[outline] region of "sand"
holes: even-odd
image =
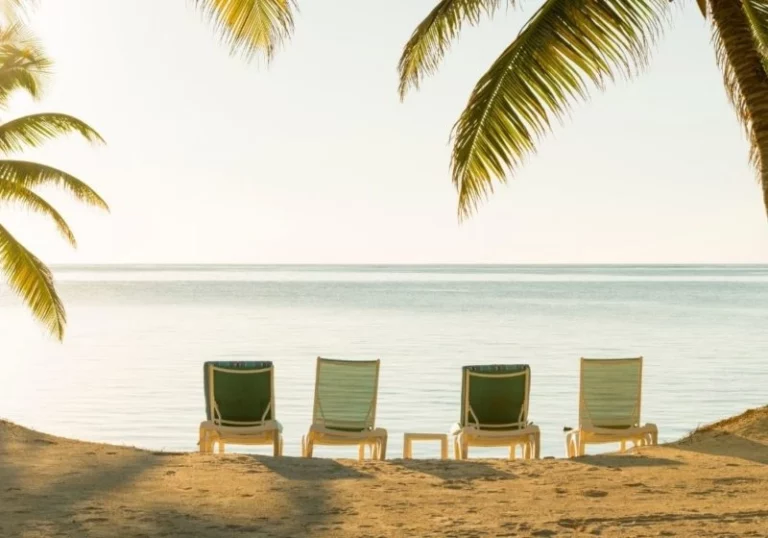
[[[482,460],[462,462],[423,460],[374,462],[225,455],[169,454],[69,440],[38,433],[7,422],[0,422],[0,537],[152,537],[443,536],[468,537],[493,536],[703,536],[768,536],[768,406],[705,428],[675,444],[641,449],[631,454],[524,462]]]

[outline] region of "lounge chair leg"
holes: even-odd
[[[358,445],[358,460],[360,461],[364,461],[365,457],[365,445],[366,444],[362,443]]]
[[[656,430],[654,431],[652,431],[650,435],[651,437],[651,444],[654,446],[658,445],[658,431]]]
[[[302,453],[303,457],[309,458],[313,458],[313,443],[312,434],[310,433],[306,436],[302,437]]]
[[[577,456],[584,456],[586,451],[585,452],[585,447],[586,445],[585,440],[582,435],[579,435],[578,442],[578,447]]]
[[[274,430],[273,435],[273,457],[277,457],[281,455],[281,436],[279,430]]]
[[[219,454],[224,454],[225,452],[225,444],[220,438],[218,441],[219,450]]]
[[[199,439],[198,443],[199,447],[199,450],[201,454],[205,454],[206,452],[207,438],[207,432],[201,427],[199,430]]]
[[[620,443],[620,452],[623,453],[626,451],[626,441],[624,440],[623,439]]]
[[[380,445],[379,446],[379,450],[378,459],[382,461],[386,459],[387,437],[385,434],[381,439]]]
[[[538,460],[541,457],[540,450],[541,445],[540,440],[540,433],[535,433],[533,438],[534,446],[534,458]]]
[[[516,460],[516,446],[515,444],[511,444],[509,448],[509,460],[514,461]]]
[[[459,460],[461,459],[460,446],[458,440],[458,439],[455,435],[453,439],[454,451],[454,459]]]

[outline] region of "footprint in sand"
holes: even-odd
[[[585,490],[583,493],[584,496],[592,498],[600,498],[608,496],[608,492],[600,490]]]

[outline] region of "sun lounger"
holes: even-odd
[[[655,424],[640,425],[643,358],[625,359],[581,359],[579,410],[579,428],[568,432],[566,436],[566,445],[568,457],[584,456],[586,444],[620,443],[622,453],[626,448],[626,443],[631,441],[635,446],[654,445],[658,443],[658,431]]]
[[[530,379],[530,367],[526,365],[486,365],[482,366],[465,366],[462,370],[461,420],[453,427],[454,449],[456,459],[467,459],[470,447],[509,447],[509,459],[515,459],[517,447],[522,447],[523,458],[540,457],[540,429],[528,421],[528,414]]]
[[[364,459],[366,446],[370,450],[372,457],[383,460],[386,456],[387,433],[385,429],[375,427],[376,410],[380,361],[352,361],[318,358],[317,363],[313,415],[313,422],[308,433],[302,440],[302,456],[312,458],[315,445],[329,445],[358,446],[358,455],[360,460]]]
[[[282,455],[282,428],[275,418],[274,385],[274,368],[272,362],[205,362],[204,367],[204,383],[207,420],[200,424],[200,452],[212,454],[214,445],[218,443],[220,453],[224,453],[226,444],[250,445],[272,445],[274,456]]]

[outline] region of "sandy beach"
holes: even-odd
[[[466,462],[423,460],[373,462],[267,457],[232,454],[220,456],[163,453],[63,439],[36,432],[8,422],[0,422],[0,537],[153,537],[434,536],[476,537],[483,536],[768,536],[768,406],[701,429],[684,440],[664,446],[644,448],[628,455],[607,455],[568,460],[545,459],[537,461],[471,460]]]

